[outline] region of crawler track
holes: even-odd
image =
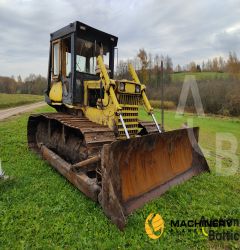
[[[86,118],[64,113],[44,113],[40,114],[35,114],[30,116],[28,122],[28,142],[29,148],[41,155],[56,169],[83,192],[88,196],[94,200],[98,200],[98,195],[102,186],[101,160],[100,156],[103,145],[112,143],[112,142],[117,140],[113,131],[106,126],[100,125],[90,121]],[[153,124],[148,122],[143,122],[138,124],[142,128],[143,134],[152,133],[157,132]]]

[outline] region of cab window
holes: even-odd
[[[60,67],[59,62],[60,48],[59,43],[54,43],[53,46],[53,74],[54,76],[58,76],[59,75],[59,71]]]
[[[79,38],[77,38],[76,49],[76,70],[79,72],[87,73],[91,74],[95,74],[96,64],[97,66],[96,58],[98,55],[102,55],[104,60],[104,64],[109,65],[109,53],[108,48],[102,45],[102,43],[92,42]]]

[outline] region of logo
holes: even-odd
[[[240,234],[239,230],[240,224],[240,219],[234,218],[213,218],[209,219],[202,216],[201,219],[178,220],[171,220],[171,222],[170,227],[171,225],[170,231],[171,233],[179,231],[180,232],[177,232],[182,234],[191,232],[194,234],[193,235],[206,237],[207,238],[211,241],[215,240],[228,241],[234,241],[232,240],[239,241],[240,239]]]
[[[164,221],[161,216],[160,214],[150,213],[146,219],[145,224],[145,230],[147,235],[152,239],[156,239],[160,238],[164,230]]]

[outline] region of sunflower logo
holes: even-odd
[[[164,230],[164,221],[161,216],[160,214],[150,213],[146,219],[145,224],[145,230],[147,235],[152,239],[156,239],[160,238]]]

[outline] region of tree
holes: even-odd
[[[127,62],[126,62],[122,60],[120,60],[120,61],[117,68],[117,77],[120,79],[122,79],[126,78],[127,72],[128,71],[127,66]]]
[[[200,65],[197,65],[196,67],[196,71],[199,72],[201,72],[201,68]]]
[[[152,78],[152,54],[150,53],[149,52],[148,59],[149,57],[148,62],[148,83],[151,84]]]
[[[17,80],[18,83],[22,83],[22,79],[20,75],[18,75]]]
[[[229,56],[227,62],[227,70],[231,76],[232,75],[235,79],[237,76],[240,72],[240,63],[235,52],[229,52]]]
[[[147,71],[148,61],[148,57],[146,51],[143,49],[145,48],[141,49],[140,48],[138,55],[137,53],[137,57],[140,59],[141,65],[141,79],[143,84],[146,84],[147,82]]]
[[[220,72],[224,72],[225,70],[226,63],[225,63],[224,59],[220,56],[218,60],[219,70]]]
[[[178,64],[175,69],[176,72],[181,72],[182,70],[181,66]]]
[[[25,93],[32,94],[43,94],[45,89],[46,89],[47,84],[47,80],[46,78],[41,76],[41,75],[30,74],[25,80]]]
[[[197,66],[195,62],[193,61],[191,62],[190,62],[188,66],[188,70],[191,72],[197,72]]]
[[[206,64],[206,71],[211,71],[212,69],[212,63],[210,59],[209,58]]]
[[[219,70],[218,62],[218,58],[213,58],[212,63],[212,67],[211,71],[216,72],[220,71]]]
[[[9,78],[11,77],[0,77],[0,92],[5,93],[10,93],[8,94],[15,93],[16,93],[17,88],[17,84],[14,78],[13,77]]]
[[[155,77],[155,86],[159,86],[160,82],[160,70],[161,60],[159,55],[157,53],[154,58],[154,64],[153,73]]]
[[[202,65],[202,71],[205,71],[205,62],[203,60]]]
[[[164,61],[165,61],[165,68],[168,74],[172,73],[173,69],[173,66],[172,59],[167,55]]]

